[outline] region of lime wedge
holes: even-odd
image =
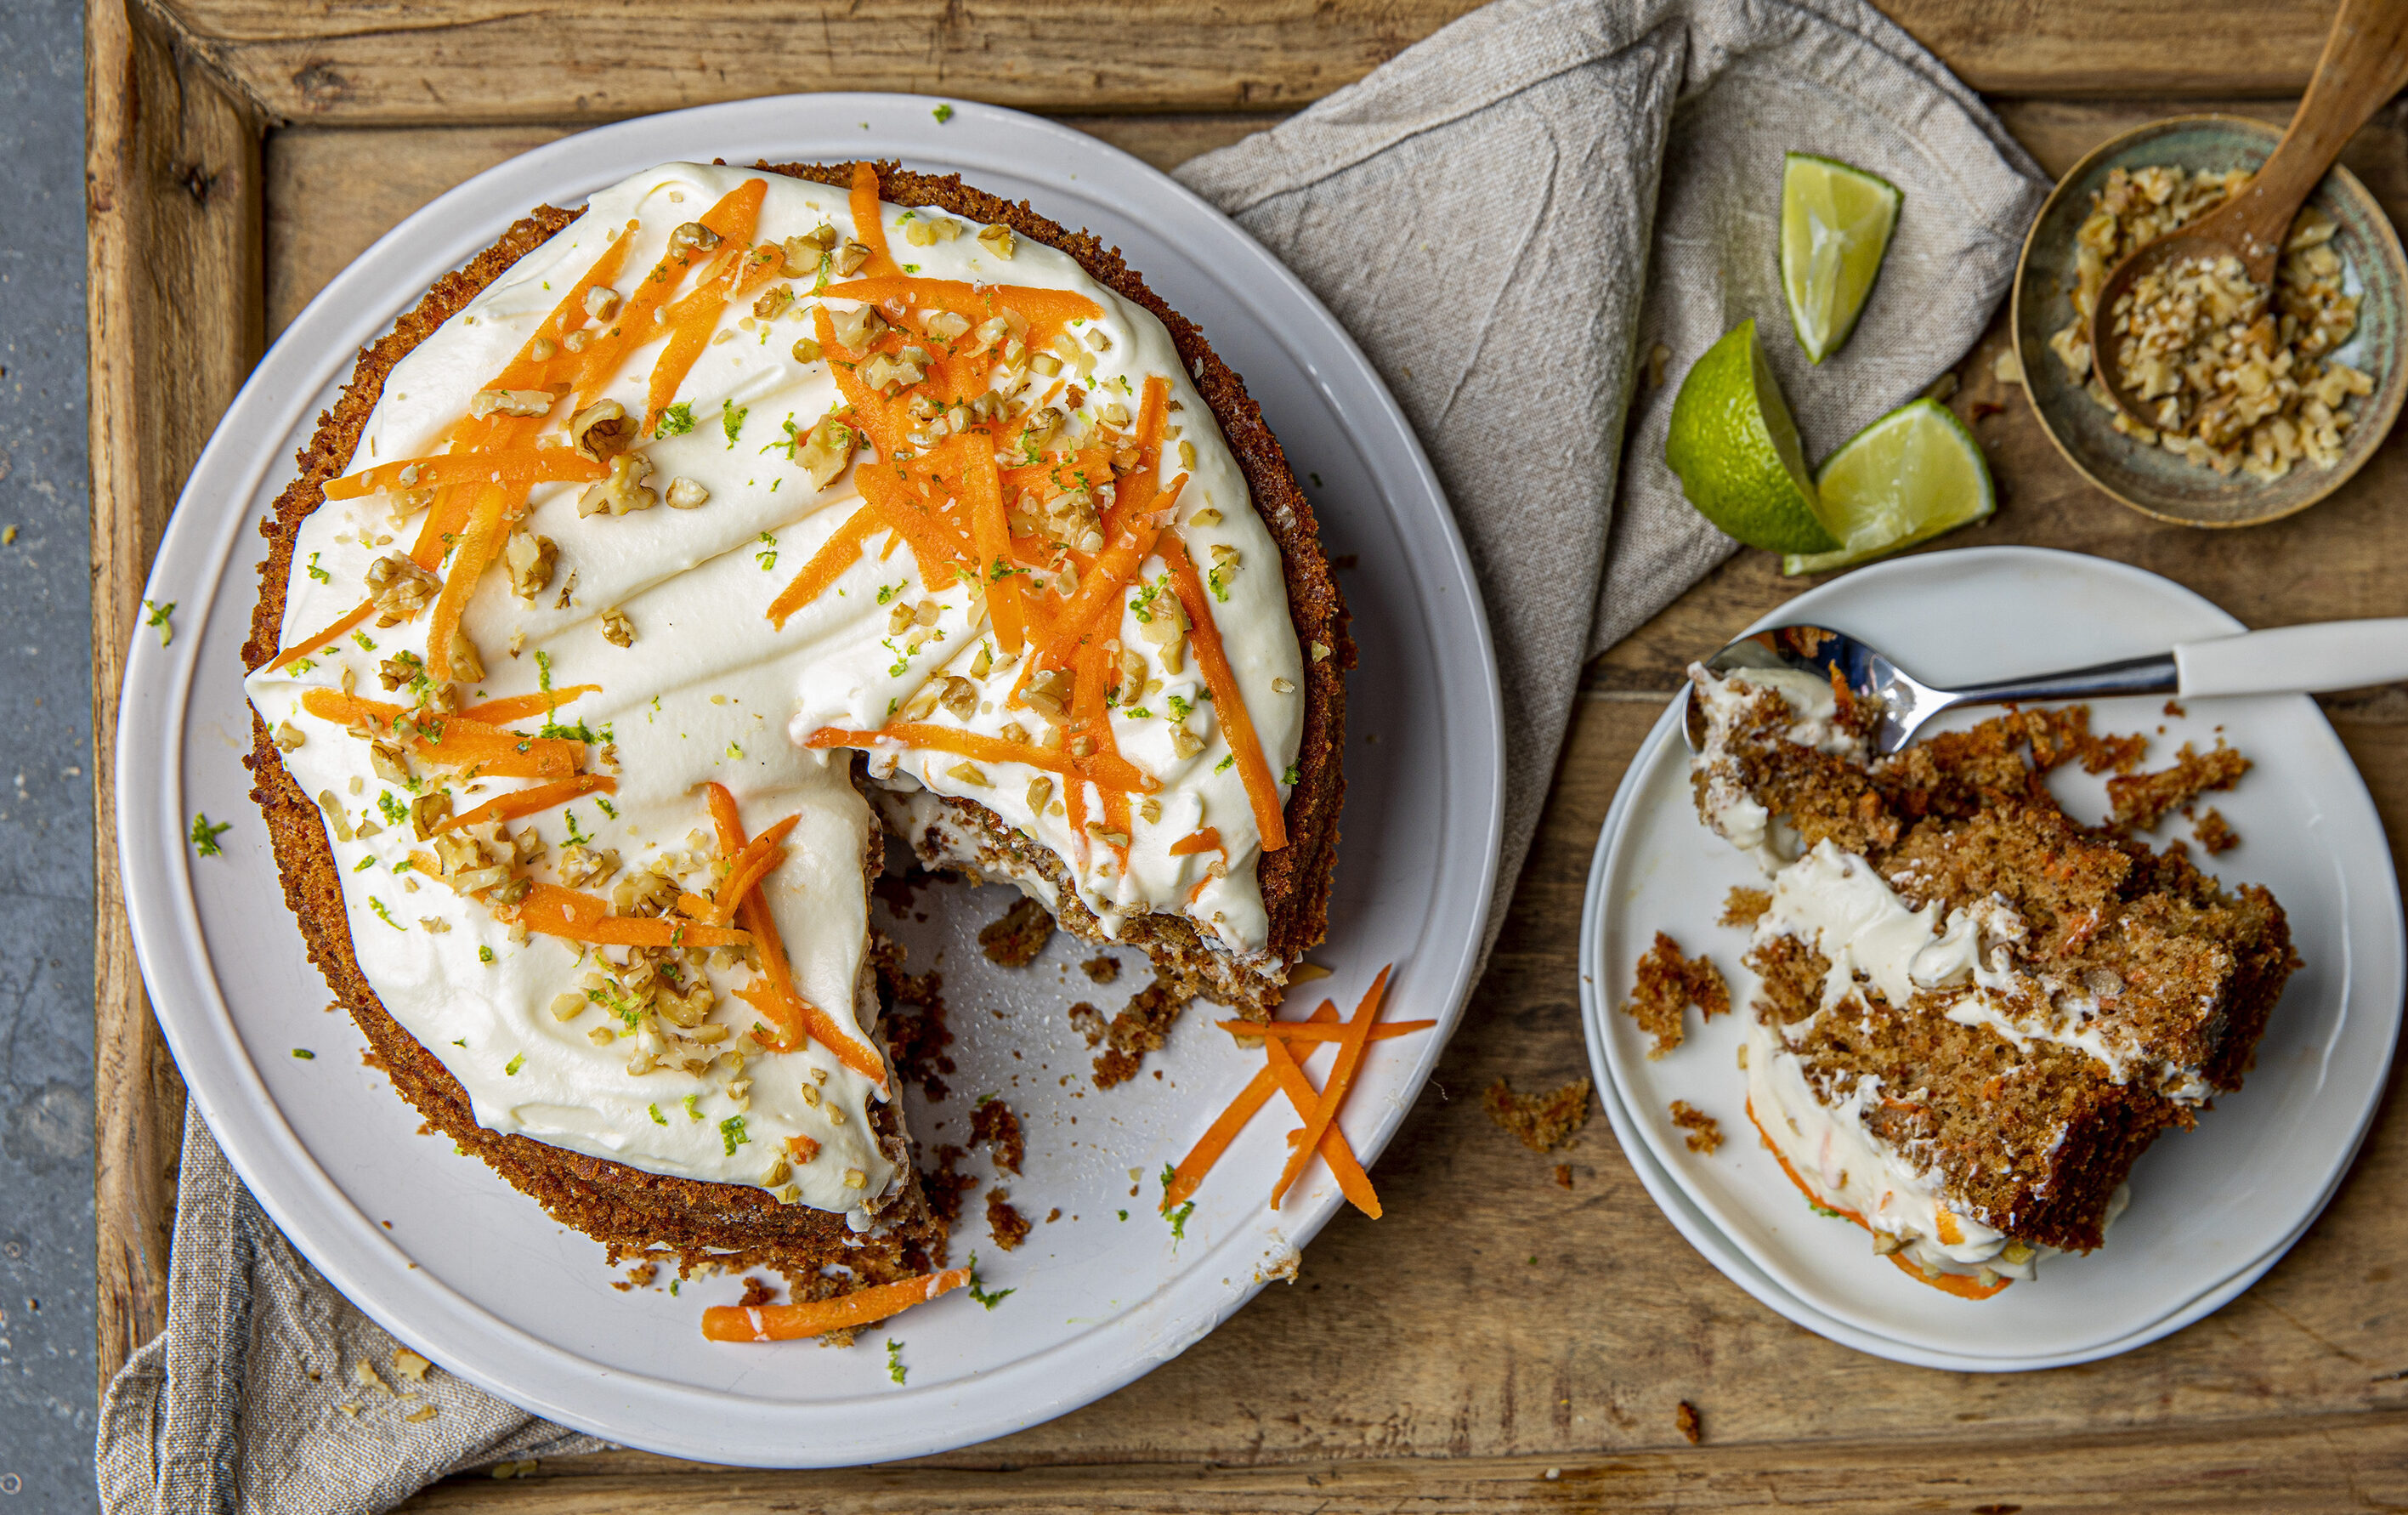
[[[1785,155],[1782,200],[1781,274],[1795,335],[1811,362],[1817,365],[1845,343],[1871,292],[1902,204],[1902,193],[1885,180],[1833,160],[1793,152]]]
[[[1872,423],[1826,460],[1816,479],[1823,521],[1844,541],[1841,550],[1784,556],[1784,573],[1794,575],[1847,567],[1919,542],[1991,514],[1996,505],[1992,481],[1977,441],[1964,425],[1942,404],[1928,398],[1915,400]]]
[[[1842,548],[1843,541],[1826,529],[1815,511],[1815,486],[1806,469],[1793,420],[1749,320],[1718,339],[1690,368],[1673,405],[1665,455],[1693,506],[1720,530],[1750,546],[1788,553],[1821,553]]]

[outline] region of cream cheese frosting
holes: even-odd
[[[748,835],[799,816],[760,895],[783,938],[796,991],[858,1041],[868,923],[864,872],[878,823],[850,778],[851,752],[805,746],[824,728],[873,733],[901,714],[987,737],[1042,725],[1009,700],[1022,669],[1000,648],[984,595],[968,582],[922,583],[910,550],[879,528],[824,590],[777,627],[766,608],[864,504],[853,470],[881,463],[867,449],[817,490],[796,445],[846,401],[812,335],[815,308],[844,317],[860,303],[815,296],[807,272],[780,310],[731,299],[676,393],[675,420],[639,436],[658,507],[583,513],[584,482],[535,484],[522,526],[557,549],[549,583],[529,599],[499,563],[478,582],[459,621],[485,673],[462,685],[463,704],[598,684],[553,717],[587,731],[618,786],[480,833],[541,881],[616,853],[616,874],[582,885],[602,894],[653,874],[707,896],[716,854],[703,786],[717,782],[736,797]],[[423,768],[400,783],[358,734],[303,707],[313,689],[406,702],[378,677],[398,656],[427,657],[428,614],[366,625],[246,684],[295,782],[326,811],[355,957],[387,1011],[460,1080],[480,1124],[658,1174],[764,1187],[863,1224],[901,1175],[871,1137],[869,1107],[887,1094],[813,1039],[791,1052],[753,1045],[741,950],[687,953],[687,985],[707,979],[712,1006],[697,1030],[613,1013],[624,953],[523,931],[428,873],[408,805],[423,792],[455,784],[457,813],[529,785]],[[1265,956],[1268,927],[1256,878],[1261,838],[1197,659],[1166,657],[1140,609],[1168,567],[1153,556],[1122,605],[1113,652],[1138,655],[1110,724],[1118,753],[1158,784],[1132,815],[1125,852],[1076,834],[1045,769],[877,742],[868,770],[896,787],[974,800],[1055,853],[1108,933],[1143,911],[1184,912],[1208,945],[1246,960]],[[1072,439],[1128,415],[1148,378],[1168,382],[1170,406],[1160,483],[1183,473],[1176,527],[1213,586],[1212,616],[1270,772],[1289,773],[1302,739],[1303,657],[1288,616],[1280,552],[1163,325],[1054,249],[882,204],[884,242],[914,277],[1075,292],[1100,309],[1024,397],[1057,408]],[[765,246],[822,230],[858,237],[843,189],[724,166],[671,163],[600,191],[578,220],[514,265],[393,367],[348,470],[429,454],[624,230],[623,296],[661,259],[675,233],[749,180],[766,180],[754,238]],[[311,635],[359,603],[364,579],[419,532],[408,495],[396,490],[327,502],[299,526],[282,640]],[[602,394],[642,418],[658,342],[629,351]],[[542,424],[544,441],[565,443],[574,401],[558,399]],[[1220,848],[1174,854],[1172,844],[1210,828]],[[1075,593],[1075,578],[1038,575],[1036,593]]]

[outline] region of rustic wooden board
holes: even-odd
[[[1336,1221],[1309,1251],[1295,1287],[1273,1290],[1180,1359],[1096,1407],[1010,1438],[910,1465],[832,1475],[738,1474],[630,1452],[554,1462],[531,1479],[452,1479],[409,1508],[618,1511],[805,1507],[1045,1509],[1479,1508],[2307,1509],[2408,1505],[2408,1322],[2392,1290],[2408,1241],[2408,1123],[2380,1124],[2343,1195],[2293,1254],[2247,1296],[2179,1336],[2100,1365],[2005,1378],[1906,1370],[1823,1342],[1767,1312],[1702,1262],[1655,1209],[1598,1121],[1569,1154],[1574,1187],[1485,1120],[1477,1097],[1498,1075],[1533,1089],[1583,1075],[1574,929],[1596,833],[1622,771],[1686,660],[1798,590],[1762,554],[1742,554],[1593,667],[1510,925],[1462,1032],[1377,1176],[1392,1211],[1451,1224]],[[169,89],[189,59],[127,24],[118,0],[95,0],[92,57],[160,71],[140,98],[185,101],[172,121],[129,109],[113,81],[93,86],[95,197],[93,418],[95,469],[95,698],[105,708],[157,527],[185,467],[269,329],[386,227],[458,179],[627,102],[521,110],[488,77],[446,111],[374,103],[399,60],[467,55],[447,30],[466,7],[421,7],[438,43],[344,5],[304,20],[325,34],[301,50],[274,35],[299,23],[237,0],[177,5],[224,28],[203,50],[265,107],[262,68],[364,57],[337,97],[251,152],[241,108],[222,93]],[[2255,625],[2404,610],[2388,571],[2408,545],[2382,503],[2408,475],[2397,440],[2352,488],[2290,524],[2222,537],[2156,525],[2089,492],[2055,456],[2014,394],[1987,375],[1996,330],[1966,366],[1958,412],[2003,403],[1975,424],[2000,479],[2000,516],[1973,540],[2044,541],[2143,563],[2198,587]],[[175,1106],[120,931],[102,944],[103,1375],[154,1325]],[[2172,7],[2040,5],[2009,11],[1919,0],[1891,8],[1931,41],[1953,26],[2000,57],[2047,57],[2054,26],[2089,37],[2079,67],[2057,53],[2049,89],[2161,88],[2172,74],[2111,76],[2098,59],[2170,58],[2224,92],[2280,86],[2288,29],[2321,34],[2321,9],[2284,11],[2246,77],[2214,39],[2261,16],[2248,4],[2212,6],[2179,50],[2140,43]],[[1358,54],[1310,29],[1384,26],[1403,40],[1444,18],[1439,5],[1283,7],[1265,0],[1232,36],[1279,30],[1335,79]],[[2408,837],[2408,698],[2340,701],[2334,712],[2395,838]],[[1025,50],[1028,36],[980,16],[931,56],[959,76],[1054,81],[1015,99],[1061,110],[1123,108],[1120,76],[1094,72],[1060,89],[1063,52],[1016,71],[979,61],[963,36]],[[2051,99],[2004,101],[2008,121],[2050,167],[2162,108]],[[1243,134],[1265,116],[1081,117],[1077,123],[1165,166]],[[2408,137],[2394,123],[2362,137],[2351,158],[2400,219],[2408,207]],[[767,65],[737,83],[688,48],[696,98],[796,86]],[[104,349],[188,371],[189,393],[136,388],[126,362],[105,374]],[[1235,43],[1188,65],[1226,85],[1270,65]],[[496,8],[474,28],[479,48],[504,59],[528,28]],[[221,199],[174,188],[190,162],[250,186]],[[1685,1398],[1705,1415],[1706,1449],[1687,1450],[1671,1416]],[[680,11],[702,43],[738,10]],[[1166,87],[1144,105],[1224,103]],[[882,66],[874,50],[846,52],[849,72]]]
[[[729,98],[796,91],[888,90],[946,94],[1048,111],[1290,110],[1348,82],[1476,6],[1478,0],[1260,0],[1199,7],[1187,0],[1128,0],[1101,10],[1081,0],[858,0],[804,18],[769,0],[649,7],[589,0],[529,7],[504,0],[423,0],[403,9],[384,0],[336,0],[303,7],[280,0],[160,0],[189,49],[222,71],[265,116],[289,122],[376,125],[607,120]],[[2206,7],[2177,0],[1885,0],[1884,8],[1978,89],[2003,93],[2096,95],[2290,94],[2302,89],[2334,9],[2333,0],[2230,0]]]

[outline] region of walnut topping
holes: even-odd
[[[1016,252],[1016,242],[1012,232],[1009,227],[999,224],[989,224],[982,227],[977,234],[977,240],[996,256],[1007,260],[1013,258]]]
[[[875,354],[861,365],[860,372],[863,382],[891,398],[905,388],[922,382],[925,377],[925,350],[908,347],[896,354]]]
[[[957,239],[963,228],[962,224],[948,217],[924,218],[916,216],[904,226],[906,238],[910,245],[930,246]]]
[[[1208,506],[1196,511],[1191,516],[1189,523],[1194,527],[1208,527],[1219,525],[1224,519],[1222,513],[1217,509]]]
[[[474,684],[486,678],[486,670],[479,651],[470,638],[461,629],[455,628],[451,636],[449,653],[452,678]]]
[[[381,782],[406,786],[412,781],[413,775],[406,748],[395,743],[380,740],[371,740],[369,744],[372,768]]]
[[[767,291],[757,297],[752,306],[752,312],[754,317],[767,320],[775,319],[794,304],[795,296],[792,285],[781,284]]]
[[[864,305],[852,311],[830,311],[831,327],[838,344],[849,352],[863,353],[889,330],[888,324],[875,307]]]
[[[843,1175],[843,1183],[846,1188],[853,1190],[866,1190],[867,1178],[863,1171],[857,1168],[847,1168]]]
[[[407,555],[393,553],[371,563],[365,575],[365,584],[377,607],[377,627],[385,628],[409,621],[433,602],[440,589],[439,582]]]
[[[785,238],[781,245],[785,270],[797,273],[816,266],[820,259],[836,246],[838,238],[832,226],[824,224],[810,233]]]
[[[612,287],[598,284],[588,288],[582,301],[584,310],[589,317],[596,321],[609,321],[622,306],[622,296]],[[583,344],[575,340],[584,333],[571,333],[571,351],[575,351]]]
[[[796,340],[792,347],[792,355],[797,363],[810,364],[821,361],[824,355],[821,343],[813,338],[806,337]]]
[[[1075,693],[1075,675],[1073,670],[1058,668],[1045,671],[1033,677],[1023,692],[1025,704],[1057,724],[1067,719]]]
[[[671,481],[664,499],[672,509],[686,510],[696,509],[707,502],[710,497],[708,489],[694,479],[681,476]]]
[[[296,750],[306,743],[306,735],[290,722],[280,722],[274,732],[274,740],[280,750],[287,753]]]
[[[940,701],[947,710],[958,719],[968,722],[977,711],[979,687],[966,678],[947,674],[942,680],[943,691]]]
[[[1182,759],[1195,757],[1203,750],[1204,743],[1182,723],[1173,723],[1170,728],[1170,735],[1173,748],[1177,757]]]
[[[547,338],[539,338],[533,339],[529,346],[529,355],[538,362],[547,361],[555,356],[558,351],[558,344]]]
[[[719,246],[723,239],[717,232],[698,221],[683,223],[671,231],[667,243],[668,251],[673,253],[690,254],[700,252],[707,252]]]
[[[572,844],[563,849],[558,867],[561,881],[567,887],[581,889],[606,882],[620,870],[620,857],[615,849],[596,850],[581,844]]]
[[[468,408],[471,418],[481,419],[496,413],[518,417],[539,417],[549,413],[554,397],[546,390],[480,390],[471,397]]]
[[[619,402],[604,398],[574,413],[569,423],[568,436],[575,452],[591,461],[602,461],[626,451],[636,440],[638,426]]]
[[[354,839],[354,833],[342,805],[332,789],[328,788],[321,791],[317,798],[319,804],[338,842],[349,843]]]
[[[1283,695],[1293,693],[1295,688],[1293,682],[1283,677],[1275,677],[1271,682],[1271,688],[1276,693]]]
[[[614,517],[653,507],[659,500],[657,493],[641,483],[654,471],[651,460],[640,453],[622,452],[611,458],[609,477],[588,487],[578,500],[578,512],[580,518],[607,512]]]
[[[842,245],[837,255],[836,261],[838,273],[848,277],[857,272],[867,262],[871,254],[871,249],[858,242],[848,239]]]
[[[1050,777],[1040,776],[1029,780],[1026,794],[1028,808],[1034,813],[1042,813],[1053,794],[1054,782]]]
[[[953,765],[946,771],[947,776],[962,784],[982,788],[992,786],[984,772],[970,762],[963,761]]]
[[[413,829],[418,839],[424,841],[432,838],[437,825],[451,815],[452,807],[449,791],[439,790],[419,796],[411,801],[409,808]]]
[[[520,526],[511,531],[505,547],[505,565],[512,590],[521,599],[531,603],[552,583],[558,556],[557,545],[548,537],[532,534]]]
[[[796,461],[817,490],[825,489],[850,465],[858,438],[853,427],[830,414],[814,426],[796,453]]]
[[[1316,640],[1310,643],[1310,655],[1312,661],[1317,663],[1327,659],[1331,655],[1331,649],[1326,644]]]
[[[605,640],[614,645],[624,648],[632,647],[636,639],[636,631],[632,623],[623,611],[615,606],[602,611],[599,620],[599,628]]]

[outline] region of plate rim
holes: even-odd
[[[2311,1229],[2345,1181],[2382,1107],[2388,1073],[2373,1081],[2354,1132],[2324,1174],[2316,1198],[2292,1228],[2183,1302],[2128,1332],[2077,1348],[2023,1356],[1954,1351],[1906,1340],[1835,1317],[1778,1280],[1714,1222],[1656,1151],[1655,1133],[1640,1124],[1623,1097],[1617,1062],[1608,1052],[1607,989],[1610,968],[1602,960],[1608,863],[1637,804],[1635,779],[1675,733],[1683,702],[1677,692],[1638,746],[1617,786],[1592,856],[1581,923],[1581,1016],[1591,1070],[1624,1156],[1663,1214],[1691,1245],[1732,1282],[1790,1321],[1846,1347],[1901,1364],[1957,1371],[2020,1372],[2104,1360],[2173,1334],[2212,1313],[2253,1286]],[[2174,579],[2117,559],[2057,548],[2002,544],[1952,549],[1873,563],[1806,592],[1813,596],[1861,576],[1886,578],[1928,570],[1933,561],[2041,564],[2069,560],[2172,588],[2240,632],[2247,626],[2205,596]],[[2403,921],[2399,874],[2386,845],[2380,855],[2388,890],[2390,936],[2395,963],[2408,963],[2408,921]],[[1803,594],[1756,618],[1740,636],[1784,623],[1797,612]],[[2386,1071],[2397,1050],[2403,1016],[2396,1009],[2387,1020],[2382,1061]],[[2380,815],[2354,758],[2345,769],[2368,812]],[[2322,711],[2304,694],[2299,698],[2340,744]]]
[[[1261,1290],[1261,1269],[1226,1265],[1271,1239],[1301,1248],[1345,1203],[1332,1184],[1281,1213],[1278,1226],[1234,1228],[1107,1326],[1052,1343],[973,1380],[880,1394],[870,1414],[860,1402],[780,1403],[617,1370],[547,1341],[479,1306],[409,1261],[335,1184],[275,1104],[225,1006],[194,904],[180,828],[182,776],[173,745],[185,728],[202,635],[177,649],[134,643],[122,690],[113,783],[127,916],[152,1010],[206,1124],[263,1208],[318,1271],[381,1327],[499,1398],[618,1443],[679,1455],[763,1467],[850,1465],[952,1450],[1040,1423],[1116,1391],[1208,1335]],[[1383,512],[1444,548],[1443,560],[1403,565],[1426,616],[1459,593],[1469,635],[1449,666],[1469,659],[1481,674],[1478,693],[1454,687],[1438,712],[1450,767],[1462,766],[1446,793],[1478,847],[1463,935],[1425,969],[1447,981],[1439,1036],[1429,1040],[1405,1096],[1380,1108],[1360,1148],[1373,1161],[1405,1120],[1469,1003],[1480,933],[1497,886],[1504,760],[1502,691],[1483,597],[1444,489],[1401,409],[1364,354],[1319,299],[1241,227],[1169,176],[1096,137],[1009,108],[910,94],[826,93],[721,102],[611,123],[533,148],[446,191],[379,238],[309,302],[260,360],[196,461],[161,540],[148,588],[172,581],[212,619],[241,533],[260,518],[251,503],[285,463],[276,454],[327,382],[287,349],[305,340],[338,382],[352,348],[388,329],[419,287],[337,309],[407,241],[421,245],[411,261],[453,267],[491,239],[493,197],[509,219],[570,185],[597,186],[680,156],[695,136],[738,145],[837,137],[832,119],[864,114],[867,151],[976,174],[982,152],[967,147],[979,126],[1052,141],[1066,161],[1010,170],[1039,182],[1103,174],[1216,226],[1252,282],[1222,291],[1252,310],[1275,297],[1310,319],[1277,338],[1365,459]],[[844,1418],[945,1425],[940,1434],[846,1439],[820,1454],[807,1433]],[[1045,1367],[1067,1351],[1111,1356],[1113,1365],[1053,1392]],[[1031,1389],[1000,1414],[968,1407],[973,1383]],[[953,149],[912,128],[939,103],[952,105]],[[497,1373],[494,1359],[525,1364],[526,1372]],[[685,1423],[714,1426],[717,1436],[683,1434]],[[1220,1270],[1250,1283],[1209,1285]],[[775,1436],[740,1436],[767,1424]]]

